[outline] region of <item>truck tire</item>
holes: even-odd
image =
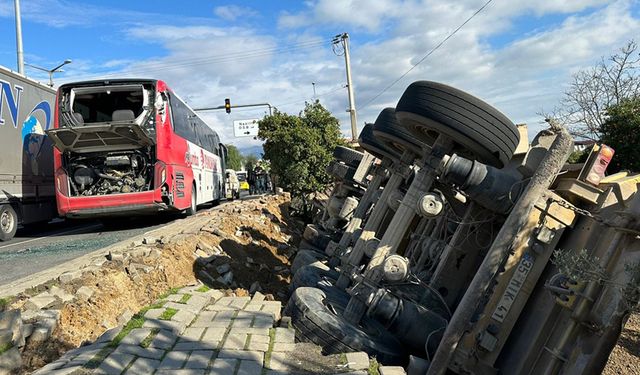
[[[327,255],[317,251],[309,249],[299,249],[291,264],[290,270],[291,274],[295,276],[298,270],[307,265],[321,260],[325,260],[329,257]]]
[[[347,165],[340,163],[336,161],[331,161],[326,169],[327,173],[342,181],[352,181],[356,171],[356,169]]]
[[[377,140],[384,144],[387,148],[395,150],[397,154],[401,154],[405,151],[411,152],[417,156],[421,156],[431,148],[419,140],[397,121],[394,108],[385,108],[378,116],[373,127],[373,134]],[[432,140],[429,144],[433,144]]]
[[[348,302],[350,297],[346,292],[333,288],[323,290],[307,287],[297,288],[289,301],[287,308],[291,315],[293,325],[296,330],[296,334],[302,341],[310,341],[322,347],[324,353],[331,354],[364,351],[373,356],[382,364],[403,364],[406,360],[409,354],[400,342],[377,322],[365,316],[361,321],[359,326],[355,326],[345,321],[341,316]]]
[[[345,163],[347,165],[352,167],[357,168],[364,155],[364,154],[358,151],[345,147],[341,146],[337,146],[334,150],[333,154],[334,158]]]
[[[398,160],[400,157],[395,150],[391,150],[387,148],[384,144],[377,140],[373,134],[373,124],[366,124],[360,134],[358,140],[359,145],[366,151],[381,160],[386,158],[392,160]]]
[[[18,218],[16,212],[12,206],[8,204],[0,205],[0,241],[7,241],[11,239],[15,236],[17,230],[18,224]]]
[[[413,135],[428,143],[434,139],[440,134],[450,137],[458,147],[453,148],[459,153],[465,155],[465,151],[475,156],[478,161],[500,168],[507,164],[511,158],[519,142],[519,133],[515,125],[504,115],[496,109],[479,99],[465,92],[443,84],[429,81],[418,81],[413,83],[405,90],[396,107],[396,117]]]
[[[339,271],[331,267],[320,261],[316,261],[303,266],[298,269],[291,281],[289,288],[291,292],[301,287],[314,287],[323,290],[334,285],[339,276]]]

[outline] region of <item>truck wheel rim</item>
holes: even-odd
[[[14,222],[13,224],[13,219],[9,212],[5,210],[6,211],[3,211],[1,216],[0,219],[0,225],[4,233],[10,233],[13,228]]]

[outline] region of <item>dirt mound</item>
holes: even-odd
[[[38,288],[38,292],[49,289],[54,285],[77,297],[60,305],[60,319],[50,339],[38,345],[27,345],[23,353],[24,372],[35,369],[58,358],[62,353],[87,341],[92,341],[107,330],[127,322],[133,314],[155,301],[170,289],[195,284],[200,272],[208,270],[211,278],[201,280],[213,288],[225,289],[228,294],[247,295],[249,289],[259,290],[284,301],[289,280],[288,257],[292,244],[299,241],[300,229],[288,215],[289,194],[226,203],[218,207],[168,225],[160,237],[148,239],[123,247],[122,251],[112,251],[99,265],[85,269],[79,277],[65,283],[48,283]],[[88,299],[79,298],[78,291],[82,287],[95,291]],[[13,307],[20,307],[28,299],[23,296]],[[232,277],[222,278],[231,271]]]

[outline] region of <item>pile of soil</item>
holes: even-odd
[[[93,341],[107,330],[127,322],[133,314],[156,301],[170,289],[198,283],[197,274],[205,259],[214,266],[228,263],[233,273],[233,281],[229,283],[201,281],[216,289],[224,289],[228,295],[247,295],[250,286],[285,301],[289,278],[289,254],[293,248],[289,245],[299,242],[301,227],[288,213],[290,198],[287,194],[226,203],[213,209],[201,212],[194,216],[170,224],[157,241],[145,244],[123,245],[122,257],[117,256],[101,265],[83,270],[82,276],[64,284],[55,283],[59,287],[72,294],[81,287],[89,287],[96,292],[87,300],[76,298],[60,306],[61,318],[49,341],[34,347],[27,346],[23,353],[23,373],[27,373],[57,359],[66,351],[88,341]],[[19,308],[26,298],[19,298],[12,308]],[[47,283],[39,288],[46,291],[53,283]]]

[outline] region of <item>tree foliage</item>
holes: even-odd
[[[634,40],[630,41],[615,54],[606,59],[602,58],[595,66],[578,72],[574,74],[560,106],[544,116],[555,118],[568,125],[572,134],[577,137],[598,140],[601,134],[601,129],[606,120],[607,109],[618,105],[625,100],[640,96],[640,56],[638,52],[638,46]]]
[[[623,169],[627,169],[633,171],[640,171],[640,97],[625,100],[608,108],[606,118],[601,128],[602,140],[604,143],[610,146],[616,151],[609,170],[615,172]]]
[[[226,167],[237,171],[242,169],[243,161],[244,163],[243,157],[237,147],[233,145],[227,145],[228,153],[226,163]]]
[[[277,111],[272,115],[266,117],[259,122],[259,138],[264,141],[264,158],[270,162],[272,173],[278,176],[278,184],[293,195],[304,199],[307,194],[324,189],[332,181],[324,170],[332,159],[333,149],[337,146],[343,144],[338,120],[317,101],[313,103],[306,103],[303,111],[297,116],[291,115]]]
[[[258,163],[258,159],[255,155],[251,154],[244,156],[244,166],[247,171],[253,170]]]

